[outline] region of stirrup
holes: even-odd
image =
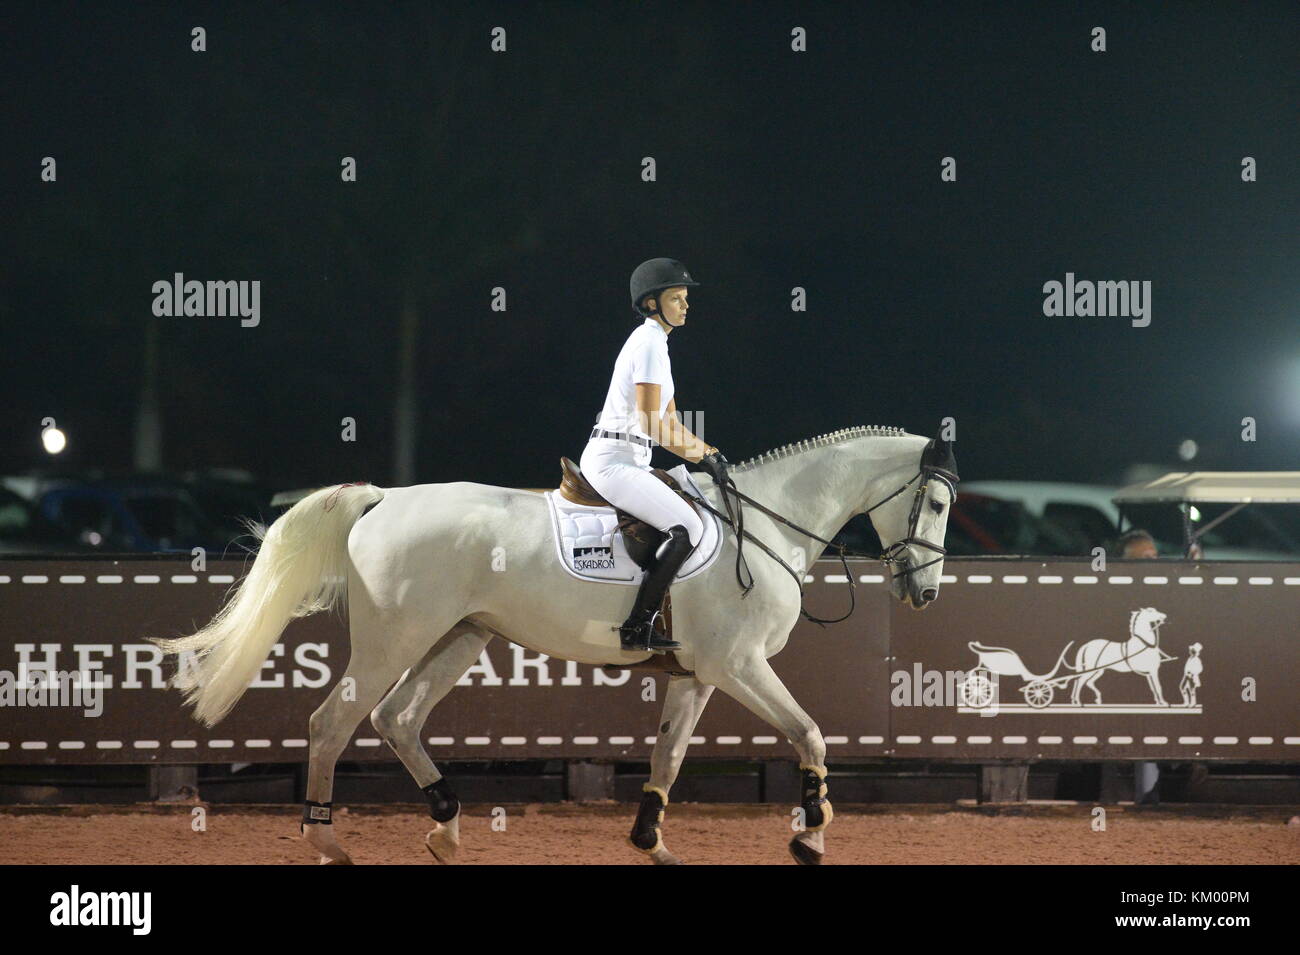
[[[657,610],[643,621],[630,621],[619,627],[621,647],[624,651],[663,653],[680,650],[680,643],[662,637],[653,625],[661,614]]]

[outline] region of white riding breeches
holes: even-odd
[[[703,533],[703,524],[696,510],[653,474],[650,469],[636,462],[636,448],[624,442],[598,438],[590,441],[582,454],[579,466],[583,475],[595,490],[610,503],[650,524],[665,534],[675,525],[685,526],[692,548],[700,543]]]

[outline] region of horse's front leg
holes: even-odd
[[[706,673],[725,692],[782,733],[794,746],[799,757],[801,775],[800,830],[790,842],[790,851],[799,864],[820,864],[824,854],[824,831],[833,819],[832,807],[827,795],[824,739],[817,725],[799,706],[764,657],[757,656],[728,661],[718,674]]]
[[[651,759],[651,772],[649,780],[643,787],[643,798],[629,839],[633,847],[649,855],[657,865],[673,865],[682,861],[664,847],[660,828],[668,801],[668,793],[678,774],[693,732],[713,689],[690,676],[670,677],[667,688],[661,720]]]

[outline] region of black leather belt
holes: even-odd
[[[619,433],[606,431],[598,428],[594,428],[590,436],[592,438],[600,438],[613,439],[625,441],[645,447],[650,448],[654,448],[654,442],[647,438],[643,438],[639,436],[626,433]]]

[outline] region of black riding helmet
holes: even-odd
[[[655,258],[641,263],[632,274],[630,282],[631,301],[635,312],[642,317],[650,317],[655,313],[645,309],[641,304],[642,300],[648,296],[657,297],[664,289],[676,287],[694,287],[700,284],[693,280],[684,264],[678,260],[667,258]]]

